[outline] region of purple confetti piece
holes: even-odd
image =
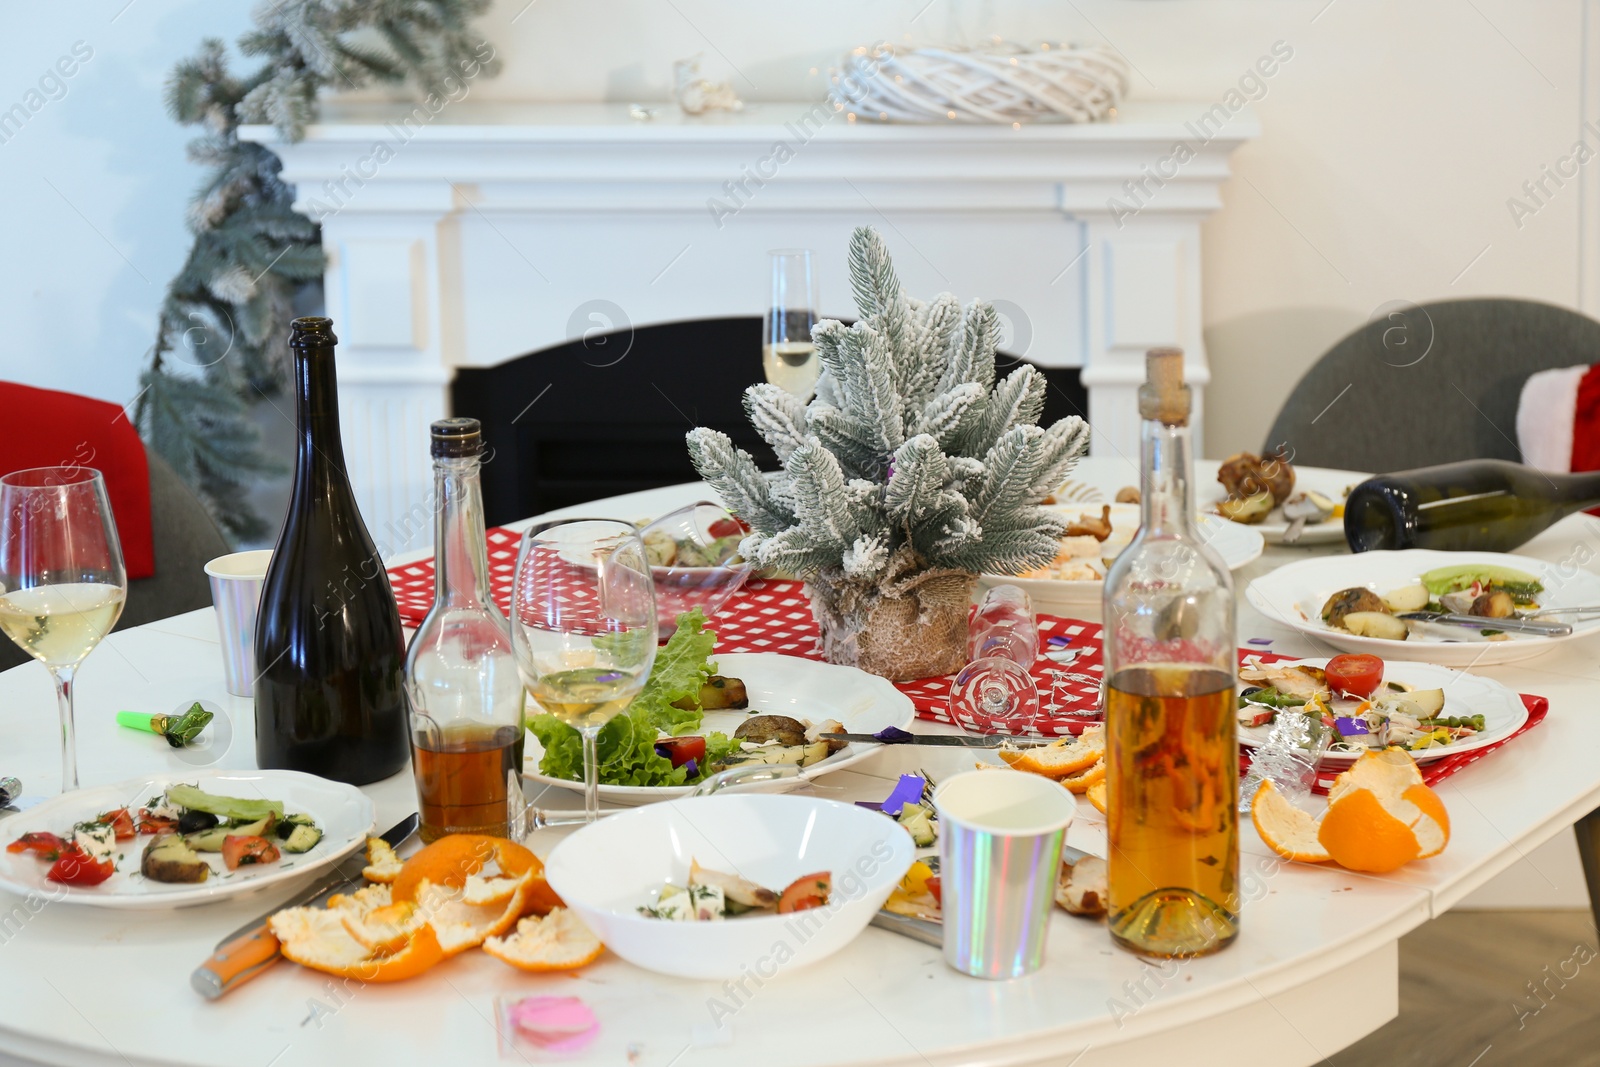
[[[1047,640],[1047,644],[1056,647],[1063,647],[1071,644],[1071,638],[1060,635],[1052,635]]]
[[[926,785],[926,780],[919,775],[901,775],[897,784],[880,807],[883,813],[896,817],[906,803],[919,803]]]
[[[660,757],[670,759],[670,750],[666,744],[658,743],[654,745],[654,753]]]
[[[1266,646],[1272,644],[1274,639],[1261,637],[1252,637],[1247,640],[1248,644],[1260,646]]]
[[[880,802],[856,801],[855,804],[866,809],[874,811],[882,812],[884,805]]]
[[[686,772],[686,780],[698,777],[699,771],[697,760],[691,757],[682,767]]]
[[[1364,720],[1351,717],[1339,717],[1335,719],[1336,730],[1343,736],[1350,736],[1370,734],[1370,730]]]
[[[890,726],[872,735],[883,744],[896,744],[909,743],[915,735],[902,729]]]

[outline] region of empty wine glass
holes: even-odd
[[[708,620],[745,584],[754,566],[738,555],[739,545],[748,529],[724,507],[703,500],[665,515],[642,528],[640,532],[654,582],[660,638],[666,640],[675,631],[678,614],[700,608]]]
[[[51,671],[56,687],[62,734],[62,791],[78,788],[73,702],[73,680],[76,669],[114,625],[123,610],[127,581],[120,545],[103,478],[96,469],[72,466],[25,469],[0,478],[0,630]]]
[[[969,626],[968,663],[955,677],[948,697],[953,720],[964,726],[1018,733],[1029,729],[1037,720],[1040,706],[1037,688],[1030,672],[1038,653],[1038,635],[1030,600],[1024,589],[1004,583],[987,590]]]
[[[656,611],[652,580],[642,541],[632,524],[611,520],[576,520],[529,532],[523,539],[514,582],[511,617],[513,644],[524,686],[542,709],[577,729],[581,736],[585,779],[585,818],[591,823],[598,815],[598,764],[596,738],[602,727],[629,704],[646,682],[657,650]]]

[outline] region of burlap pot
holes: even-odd
[[[807,586],[821,635],[823,655],[829,662],[853,666],[896,682],[954,673],[966,664],[970,599],[976,575],[938,570],[897,582],[891,593],[856,583],[815,580]]]

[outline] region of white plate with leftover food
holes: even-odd
[[[227,771],[197,769],[183,774],[154,775],[105,786],[81,789],[47,800],[5,820],[3,837],[7,847],[0,855],[0,886],[15,893],[109,908],[158,909],[195,905],[254,891],[327,867],[361,846],[374,826],[374,804],[358,788],[303,773],[283,770]]]
[[[1013,583],[1028,593],[1035,611],[1093,620],[1099,619],[1104,576],[1111,562],[1126,548],[1140,525],[1141,513],[1138,504],[1059,504],[1049,506],[1067,517],[1071,525],[1054,562],[1019,576],[981,575],[983,587]],[[1264,540],[1256,530],[1204,514],[1196,519],[1199,533],[1233,571],[1257,559],[1264,550]]]
[[[1370,655],[1345,656],[1263,664],[1249,660],[1240,670],[1239,742],[1253,748],[1266,742],[1277,710],[1292,709],[1314,714],[1332,737],[1324,762],[1351,763],[1365,751],[1393,745],[1407,749],[1419,763],[1487,747],[1511,737],[1529,718],[1527,709],[1516,692],[1490,679],[1431,664],[1406,661],[1384,662]]]
[[[800,781],[850,766],[878,750],[879,746],[860,743],[820,742],[806,738],[831,722],[828,732],[875,733],[892,726],[905,730],[915,718],[912,700],[886,680],[851,667],[771,653],[714,653],[717,677],[742,682],[747,707],[704,710],[693,735],[657,739],[658,744],[674,748],[714,733],[739,741],[724,757],[731,766],[758,763],[799,763],[800,776],[765,784],[763,788],[774,791],[794,788]],[[598,794],[602,802],[630,806],[689,796],[694,784],[637,786],[606,784],[603,772]],[[533,781],[581,792],[584,783],[534,771],[525,773]],[[545,752],[538,739],[530,733],[525,750],[525,767],[538,768]],[[735,738],[741,729],[750,740]]]
[[[1452,552],[1412,549],[1315,558],[1289,563],[1249,583],[1247,601],[1265,616],[1340,650],[1454,666],[1503,664],[1535,657],[1562,643],[1600,633],[1600,616],[1554,615],[1552,619],[1573,625],[1573,633],[1556,637],[1496,631],[1493,621],[1508,611],[1536,619],[1542,610],[1600,604],[1600,577],[1573,565],[1552,563],[1530,557],[1502,553]],[[1482,628],[1399,619],[1404,612],[1441,609],[1484,616]]]
[[[1242,524],[1259,532],[1268,543],[1312,545],[1344,541],[1343,506],[1351,489],[1372,475],[1353,471],[1293,465],[1251,453],[1239,453],[1222,462],[1196,461],[1196,498],[1199,509]]]

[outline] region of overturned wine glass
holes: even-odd
[[[1004,584],[991,587],[985,594],[969,626],[968,650],[969,662],[954,678],[948,700],[953,721],[965,727],[1016,734],[1024,732],[1037,722],[1040,706],[1038,691],[1030,671],[1038,655],[1038,635],[1028,593],[1014,585]]]

